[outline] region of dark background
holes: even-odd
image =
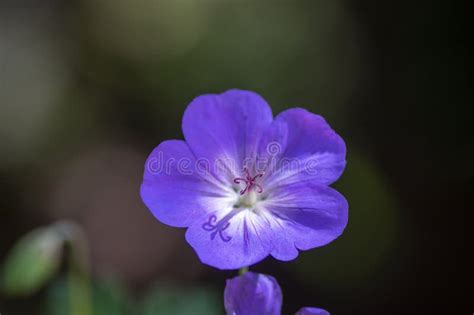
[[[182,138],[180,123],[185,106],[197,95],[235,88],[255,90],[271,104],[275,115],[288,107],[305,107],[325,117],[348,145],[347,170],[335,187],[347,197],[350,207],[349,225],[342,237],[325,247],[305,252],[289,264],[269,258],[250,269],[276,276],[284,293],[283,314],[293,314],[300,306],[313,305],[325,308],[333,314],[472,314],[474,308],[472,269],[473,123],[471,2],[359,1],[218,1],[78,0],[74,1],[15,1],[0,3],[0,258],[2,262],[18,239],[32,229],[67,217],[83,226],[89,240],[94,282],[111,279],[127,299],[138,301],[157,283],[171,283],[179,293],[187,288],[208,288],[220,298],[226,279],[234,276],[236,272],[223,272],[202,265],[184,239],[184,231],[164,226],[153,218],[138,197],[145,158],[158,143],[169,138]],[[29,297],[0,296],[0,313],[4,315],[48,313],[48,303],[59,303],[50,292],[65,271],[61,271],[45,287]]]

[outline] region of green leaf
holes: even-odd
[[[7,295],[18,296],[26,296],[34,293],[47,283],[58,270],[63,246],[63,237],[52,228],[38,228],[28,233],[17,242],[7,257],[2,271],[1,288]]]

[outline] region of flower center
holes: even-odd
[[[245,187],[240,191],[240,195],[249,194],[251,194],[255,189],[257,193],[262,193],[263,189],[260,185],[256,183],[257,179],[263,176],[265,174],[261,173],[256,173],[258,174],[252,177],[249,172],[247,168],[244,168],[244,169],[246,176],[245,178],[239,177],[234,179],[234,183],[239,184],[244,183]]]
[[[257,204],[260,199],[257,194],[261,194],[263,192],[263,188],[257,183],[257,179],[261,178],[265,174],[259,173],[252,177],[247,168],[244,168],[245,174],[245,178],[238,177],[234,179],[234,183],[239,184],[245,184],[244,188],[240,190],[240,195],[235,202],[233,210],[225,216],[219,220],[218,220],[216,215],[211,215],[206,222],[203,223],[202,228],[206,231],[211,232],[210,236],[212,241],[218,235],[223,242],[228,242],[233,238],[226,234],[226,230],[230,227],[230,219],[242,210],[248,209],[256,213],[259,211]]]
[[[239,205],[240,205],[245,208],[252,208],[256,205],[257,201],[258,201],[256,192],[252,190],[243,195],[240,196],[239,201]]]

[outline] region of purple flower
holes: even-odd
[[[275,278],[271,276],[249,272],[244,273],[246,274],[234,278],[227,281],[224,293],[224,302],[227,315],[280,315],[282,304],[282,292]],[[318,308],[306,307],[299,310],[295,315],[330,315],[327,311]]]
[[[339,178],[344,169],[346,148],[343,140],[333,131],[322,117],[299,108],[286,110],[273,119],[271,109],[262,97],[253,92],[237,90],[230,90],[218,95],[202,95],[193,100],[184,113],[182,128],[186,141],[170,140],[162,142],[151,154],[146,163],[141,195],[144,202],[159,221],[172,226],[187,228],[186,240],[194,249],[203,263],[222,269],[235,269],[254,264],[270,255],[279,260],[287,261],[297,258],[298,250],[307,250],[327,244],[339,236],[346,226],[348,217],[348,204],[342,195],[328,186]]]
[[[246,274],[234,278],[227,281],[224,293],[224,303],[227,315],[280,315],[282,304],[282,292],[275,278],[271,276],[249,272],[244,273]]]

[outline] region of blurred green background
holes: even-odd
[[[1,278],[0,315],[40,314],[45,315],[68,314],[82,315],[223,314],[223,290],[226,279],[236,275],[202,265],[184,239],[184,231],[164,226],[155,220],[140,200],[139,191],[145,158],[157,144],[166,139],[182,137],[180,122],[184,109],[194,96],[237,88],[255,90],[271,104],[275,114],[290,107],[304,107],[325,117],[348,145],[347,170],[335,186],[350,201],[350,220],[344,235],[326,247],[302,253],[296,261],[285,263],[269,258],[250,269],[276,276],[284,292],[284,314],[292,314],[302,305],[320,306],[335,314],[471,314],[474,310],[472,268],[473,124],[471,2],[439,3],[330,0],[302,1],[81,0],[1,1],[0,6],[0,245]]]

